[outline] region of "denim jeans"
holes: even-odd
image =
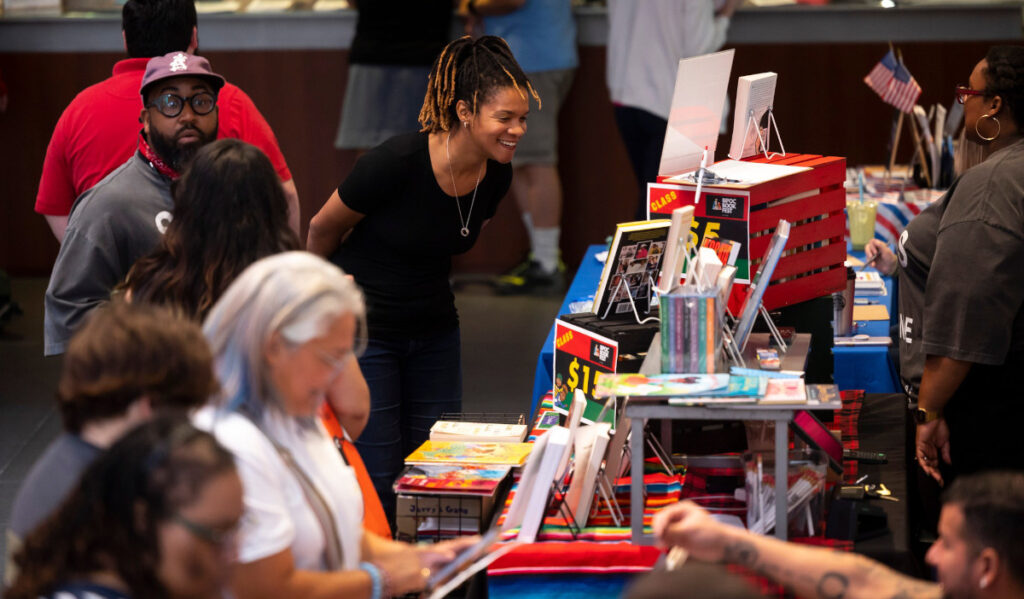
[[[462,384],[460,332],[457,328],[432,338],[412,340],[371,339],[359,362],[363,374],[370,388],[371,410],[368,424],[356,443],[393,528],[395,524],[395,496],[392,486],[403,467],[405,458],[428,439],[430,428],[442,413],[461,411]]]

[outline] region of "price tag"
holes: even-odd
[[[571,399],[576,389],[582,390],[587,400],[587,405],[582,418],[584,422],[593,423],[608,400],[595,398],[593,394],[597,373],[615,373],[618,355],[618,342],[561,320],[555,320],[553,383],[554,404],[556,411],[567,415]],[[614,424],[615,419],[614,409],[609,409],[603,420]]]
[[[705,238],[721,238],[741,243],[735,265],[737,267],[736,282],[749,284],[749,207],[750,201],[749,192],[717,188],[705,188],[702,193],[701,202],[696,204],[688,245],[691,250],[695,247],[699,247]],[[695,188],[679,185],[649,183],[648,190],[651,218],[661,218],[671,214],[675,208],[693,204]]]

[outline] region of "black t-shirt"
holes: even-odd
[[[425,66],[430,66],[448,41],[452,22],[452,0],[359,0],[356,33],[350,50],[349,61],[355,64]]]
[[[466,252],[474,245],[484,221],[492,217],[511,184],[512,166],[489,160],[474,201],[471,189],[457,199],[446,194],[440,187],[433,173],[428,150],[428,133],[414,133],[394,137],[361,157],[350,175],[338,189],[341,200],[351,209],[365,215],[330,259],[353,276],[366,294],[370,334],[382,338],[422,338],[451,330],[459,324],[450,285],[451,256]],[[463,218],[468,217],[469,237],[462,237],[459,207]]]
[[[992,154],[987,160],[964,173],[940,199],[916,216],[901,236],[896,253],[901,266],[899,324],[901,372],[907,392],[916,397],[927,354],[973,362],[970,373],[943,410],[950,428],[954,467],[960,473],[997,464],[1008,467],[1024,467],[1024,452],[1011,448],[1016,442],[1016,430],[1024,412],[1020,372],[1024,373],[1024,173],[1024,142]]]

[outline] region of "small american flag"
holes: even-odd
[[[864,82],[880,96],[883,101],[895,107],[905,113],[910,113],[921,93],[921,88],[913,77],[907,70],[895,57],[891,49],[875,66],[869,74],[864,78]]]

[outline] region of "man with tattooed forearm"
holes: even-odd
[[[944,497],[945,503],[940,517],[939,538],[927,553],[926,560],[936,571],[937,583],[918,580],[904,575],[861,555],[783,542],[720,523],[693,502],[682,502],[658,511],[653,520],[654,533],[661,545],[681,547],[698,560],[739,564],[787,587],[803,598],[840,599],[909,599],[913,598],[984,599],[1024,598],[1024,474],[993,472],[957,478]]]

